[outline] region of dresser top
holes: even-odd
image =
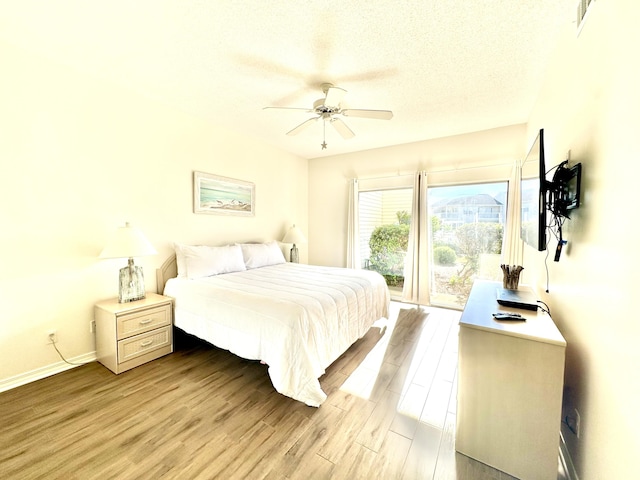
[[[496,282],[478,280],[474,284],[459,323],[462,326],[525,339],[562,346],[566,346],[565,340],[550,316],[539,309],[535,311],[502,306],[497,301],[497,291],[502,285]],[[526,321],[497,320],[491,315],[497,312],[518,312]],[[531,289],[522,285],[519,289]]]

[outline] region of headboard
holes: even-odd
[[[162,294],[164,290],[164,287],[167,281],[168,280],[177,276],[177,264],[176,257],[177,256],[173,255],[165,261],[156,271],[157,293]]]

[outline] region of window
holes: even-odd
[[[363,191],[358,194],[360,249],[360,256],[363,268],[374,270],[383,275],[393,296],[397,296],[401,294],[404,283],[404,264],[407,248],[410,224],[412,199],[412,188]]]
[[[392,299],[402,299],[403,287],[408,286],[404,300],[416,301],[437,306],[461,309],[465,304],[474,279],[502,280],[502,246],[507,216],[508,179],[513,171],[512,163],[468,170],[450,170],[425,174],[428,181],[418,181],[417,174],[354,180],[352,191],[350,214],[348,262],[352,266],[378,271],[386,279]],[[426,199],[420,200],[428,206],[418,214],[426,216],[422,226],[415,225],[418,259],[413,259],[411,272],[414,276],[409,286],[405,280],[405,266],[411,222],[419,219],[412,217],[413,187],[416,182],[426,189]],[[426,240],[424,236],[425,229],[428,233]]]
[[[430,223],[431,304],[439,306],[459,308],[464,307],[474,279],[502,280],[502,271],[500,267],[502,242],[506,217],[506,205],[508,182],[428,187],[427,199]]]

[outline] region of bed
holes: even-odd
[[[246,359],[258,360],[266,364],[272,384],[279,393],[314,407],[320,406],[326,398],[319,381],[326,368],[368,331],[375,321],[387,317],[390,297],[384,278],[374,271],[315,266],[286,262],[275,241],[269,244],[245,244],[221,247],[176,246],[176,255],[165,262],[157,272],[158,291],[174,299],[175,312],[174,323],[177,328]]]

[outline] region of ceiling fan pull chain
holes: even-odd
[[[326,121],[327,120],[323,119],[323,143],[321,144],[322,150],[326,149],[327,148],[326,139]]]

